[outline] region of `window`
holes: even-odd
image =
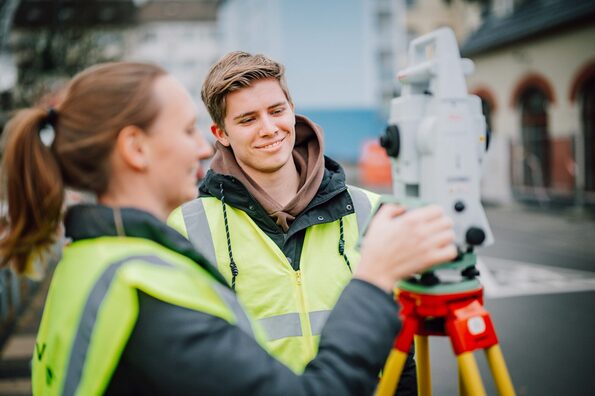
[[[485,118],[486,124],[486,131],[487,133],[491,133],[493,132],[491,119],[492,113],[492,106],[491,104],[487,99],[482,96],[480,96],[481,100],[482,112]]]
[[[582,106],[581,112],[582,130],[584,142],[584,164],[585,186],[585,190],[590,191],[595,191],[595,75],[593,75],[582,86],[582,96],[581,100]]]
[[[523,160],[523,176],[524,184],[528,186],[541,187],[548,187],[550,183],[550,152],[547,119],[547,112],[548,100],[546,94],[541,89],[534,86],[529,86],[522,93],[519,100],[521,115],[521,132],[524,155]]]

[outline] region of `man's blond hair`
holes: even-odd
[[[201,92],[201,97],[214,123],[224,131],[224,121],[226,114],[226,97],[230,93],[249,86],[256,81],[264,79],[273,78],[277,80],[288,101],[292,104],[284,74],[285,70],[283,65],[261,54],[254,55],[240,51],[235,51],[226,55],[211,67],[203,84]]]

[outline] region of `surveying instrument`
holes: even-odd
[[[484,349],[499,394],[508,396],[515,394],[489,313],[483,308],[483,289],[477,277],[475,248],[493,243],[493,236],[480,200],[480,163],[489,143],[480,98],[467,93],[465,77],[473,72],[474,64],[468,59],[461,59],[454,34],[450,28],[442,28],[412,41],[409,48],[409,66],[397,75],[403,87],[402,95],[391,102],[389,125],[380,142],[391,158],[394,196],[382,197],[378,206],[385,202],[396,202],[409,208],[431,203],[439,204],[454,221],[455,240],[459,254],[454,261],[435,266],[429,271],[398,283],[397,298],[401,305],[402,328],[385,365],[376,396],[390,396],[394,393],[414,337],[417,362],[418,392],[424,396],[431,395],[431,386],[428,336],[439,335],[449,337],[457,359],[459,376],[459,391],[460,395],[479,396],[486,394],[473,352],[478,349]]]

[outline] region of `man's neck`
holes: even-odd
[[[299,188],[299,184],[300,178],[293,159],[291,159],[280,169],[275,172],[269,173],[248,173],[249,175],[269,196],[283,207],[287,205],[296,195]]]

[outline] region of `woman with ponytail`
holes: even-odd
[[[7,228],[0,240],[2,263],[22,273],[57,241],[62,223],[71,242],[64,250],[53,276],[33,354],[32,379],[34,395],[163,394],[274,394],[297,395],[338,394],[345,395],[370,394],[400,326],[397,316],[398,308],[391,295],[393,285],[402,278],[455,256],[451,223],[436,206],[404,213],[402,208],[387,205],[378,212],[362,245],[362,260],[322,330],[318,355],[302,373],[294,373],[265,352],[260,328],[252,322],[220,275],[186,239],[163,223],[170,211],[197,195],[196,181],[200,160],[212,154],[210,146],[196,129],[196,109],[185,89],[160,67],[137,63],[109,63],[86,69],[72,80],[61,103],[52,109],[29,109],[18,112],[6,127],[2,171],[2,194],[8,205]],[[97,197],[97,204],[75,205],[63,214],[65,187],[91,192]]]
[[[31,109],[20,112],[8,125],[6,130],[14,130],[4,147],[3,168],[4,200],[10,203],[8,210],[10,224],[0,242],[0,256],[3,264],[11,261],[18,272],[31,272],[31,266],[34,256],[43,256],[55,242],[61,218],[62,203],[64,198],[62,179],[56,160],[42,141],[40,134],[44,131],[47,135],[52,133],[55,114],[54,110]]]

